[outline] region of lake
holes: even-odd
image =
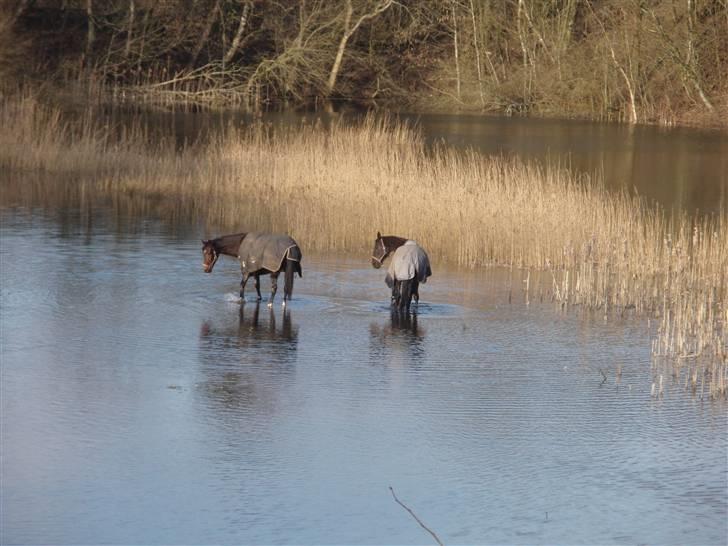
[[[509,304],[502,271],[470,271],[434,264],[434,276],[421,288],[422,304],[415,318],[391,317],[382,272],[372,269],[366,256],[304,256],[304,277],[297,279],[289,309],[238,301],[239,265],[223,258],[210,276],[202,273],[198,226],[173,227],[152,219],[126,218],[104,210],[34,210],[7,206],[1,213],[2,311],[0,315],[0,355],[2,362],[2,543],[68,544],[295,543],[428,544],[433,540],[391,496],[388,486],[446,543],[513,544],[725,544],[727,421],[726,403],[693,396],[666,375],[663,396],[651,396],[650,327],[645,320],[557,310],[550,302],[525,303],[519,292]]]
[[[688,389],[666,369],[653,366],[650,350],[656,324],[644,317],[559,308],[545,292],[523,294],[524,272],[490,268],[469,270],[433,262],[434,277],[420,288],[422,304],[411,318],[390,314],[383,270],[373,270],[368,255],[309,254],[303,240],[303,278],[297,279],[289,308],[258,303],[238,298],[239,264],[223,257],[211,275],[203,274],[200,238],[217,235],[190,219],[134,216],[90,200],[79,206],[38,196],[34,173],[0,172],[0,463],[1,476],[0,544],[429,544],[435,541],[393,497],[389,489],[447,544],[636,544],[725,545],[728,541],[728,403]],[[421,128],[428,143],[566,165],[582,173],[599,173],[613,190],[633,189],[668,209],[709,214],[725,208],[728,183],[728,135],[718,132],[560,121],[401,114]],[[241,115],[155,113],[147,119],[156,132],[184,142],[248,119]],[[270,115],[270,123],[299,123],[300,116]],[[124,123],[118,112],[110,112],[109,123]],[[270,279],[262,277],[262,291],[267,295]]]

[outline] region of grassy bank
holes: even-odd
[[[166,214],[204,219],[215,231],[252,229],[290,232],[306,250],[369,252],[376,231],[406,235],[422,242],[433,259],[471,267],[497,265],[523,269],[524,278],[536,270],[549,279],[549,293],[565,306],[580,305],[606,312],[631,311],[660,319],[660,332],[652,347],[656,357],[668,359],[694,389],[703,385],[714,396],[726,396],[728,367],[728,220],[725,212],[713,218],[669,217],[632,195],[608,193],[598,182],[576,178],[568,171],[442,150],[428,153],[419,134],[405,126],[371,118],[356,126],[304,126],[273,131],[266,126],[232,127],[213,141],[179,148],[171,141],[151,141],[141,123],[123,131],[112,131],[86,116],[69,125],[58,111],[26,96],[4,97],[0,111],[0,168],[22,181],[42,177],[41,191],[74,195],[106,194],[110,199],[164,210]],[[59,182],[72,177],[71,185]]]

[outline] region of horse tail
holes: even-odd
[[[399,296],[399,309],[409,311],[410,303],[412,295],[412,279],[400,281]]]
[[[292,294],[293,287],[294,281],[294,277],[296,266],[296,261],[290,259],[286,259],[285,272],[284,294],[286,298],[290,298]]]
[[[301,265],[300,267],[301,254],[300,249],[296,246],[289,249],[285,262],[285,271],[284,294],[286,298],[290,298],[292,294],[294,281],[294,276],[297,271],[300,277],[301,275]]]

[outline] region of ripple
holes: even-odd
[[[725,543],[727,416],[724,405],[696,401],[668,379],[663,398],[650,397],[649,329],[636,321],[596,320],[539,306],[491,304],[467,270],[452,276],[442,267],[414,316],[392,315],[380,275],[351,260],[307,258],[306,270],[287,309],[238,299],[239,272],[231,262],[207,276],[199,271],[197,238],[174,240],[148,226],[142,234],[94,237],[75,255],[80,235],[72,230],[23,267],[3,264],[2,311],[2,389],[4,532],[9,541],[31,537],[37,542],[181,542],[357,542],[356,537],[382,542],[414,543],[423,540],[420,531],[390,498],[388,484],[447,541],[467,543],[565,543],[640,542]],[[2,252],[21,237],[40,246],[55,224],[23,222],[2,231]],[[470,279],[467,289],[483,302],[470,308],[467,296],[450,291],[456,279]],[[88,267],[76,267],[79,254]]]

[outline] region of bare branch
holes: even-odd
[[[398,499],[392,487],[389,485],[389,489],[395,501],[406,510],[409,512],[412,517],[416,520],[418,524],[430,534],[435,540],[439,546],[444,546],[439,537],[420,520],[413,511]]]

